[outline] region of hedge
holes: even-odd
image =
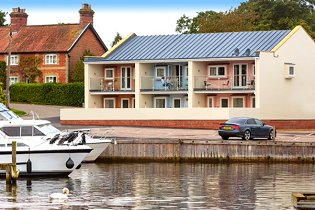
[[[84,102],[84,83],[69,83],[65,84],[55,83],[49,83],[41,84],[33,83],[29,84],[23,83],[18,83],[10,86],[10,101],[13,102],[29,103],[34,104],[57,105],[68,106],[74,106],[81,107]]]

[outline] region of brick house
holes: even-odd
[[[107,51],[107,48],[97,33],[93,26],[93,20],[94,12],[89,4],[83,4],[79,11],[80,17],[80,22],[72,24],[35,25],[27,25],[27,14],[24,9],[18,8],[14,8],[10,14],[11,22],[11,26],[0,27],[0,60],[8,62],[9,41],[10,31],[12,35],[11,54],[10,64],[11,69],[10,76],[10,83],[24,82],[28,82],[29,78],[24,73],[19,66],[19,62],[22,57],[32,57],[36,56],[40,58],[39,68],[42,74],[35,80],[40,83],[55,82],[64,83],[71,82],[71,77],[75,65],[79,60],[85,50],[89,50],[93,55],[101,55]]]

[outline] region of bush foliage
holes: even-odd
[[[53,105],[72,106],[76,106],[80,107],[84,101],[84,83],[70,83],[66,84],[54,83],[48,83],[42,84],[32,83],[28,84],[24,83],[18,83],[10,86],[10,98],[12,102],[17,102],[39,104]]]

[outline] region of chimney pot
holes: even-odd
[[[22,27],[27,25],[27,18],[28,16],[26,12],[25,13],[25,9],[21,9],[20,7],[16,8],[13,8],[11,14],[10,12],[11,22],[11,31],[14,32],[18,32],[21,28]]]
[[[94,11],[92,9],[90,4],[85,4],[87,3],[83,4],[82,3],[82,7],[79,11],[80,17],[80,27],[82,31],[90,22],[93,26],[93,21]]]

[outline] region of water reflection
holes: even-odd
[[[147,164],[84,164],[81,169],[74,172],[70,178],[50,178],[20,179],[15,189],[8,189],[4,180],[0,184],[0,209],[6,208],[41,209],[74,209],[78,208],[83,209],[103,208],[118,209],[195,209],[292,209],[291,196],[292,191],[313,191],[315,184],[314,165],[308,164],[202,164],[191,164],[149,163]],[[48,197],[52,192],[60,192],[65,187],[69,188],[71,194],[67,202],[51,203]]]

